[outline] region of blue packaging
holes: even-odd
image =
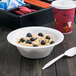
[[[1,2],[0,0],[0,9],[5,10],[7,9],[7,3],[5,2]]]
[[[25,4],[24,1],[25,0],[1,0],[2,2],[6,2],[7,4],[7,9],[13,8],[21,6]]]

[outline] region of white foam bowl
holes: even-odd
[[[49,55],[55,46],[62,42],[64,38],[63,34],[60,32],[54,29],[45,27],[23,27],[25,28],[21,28],[13,31],[8,34],[7,38],[8,42],[17,47],[20,52],[22,56],[33,59],[43,58]],[[23,46],[19,44],[16,43],[16,38],[18,38],[26,36],[26,34],[29,32],[33,34],[36,34],[40,32],[43,32],[41,33],[52,35],[55,41],[55,43],[47,46],[37,47],[31,47]]]

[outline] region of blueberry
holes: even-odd
[[[31,41],[35,41],[35,39],[34,38],[30,38]]]
[[[35,44],[34,46],[33,44],[33,47],[37,47],[39,46]]]
[[[38,38],[35,38],[36,41]]]
[[[50,36],[45,36],[47,37],[45,38],[50,40]]]
[[[27,33],[26,37],[27,36],[28,37],[32,37],[32,34],[31,33]]]
[[[52,44],[56,42],[52,41],[49,43]]]
[[[31,40],[27,40],[26,43],[31,44]]]
[[[41,42],[41,45],[45,45],[46,43],[43,39]]]
[[[43,37],[43,35],[44,34],[40,33],[37,35]]]
[[[20,42],[25,42],[25,40],[26,39],[22,38],[21,37]]]

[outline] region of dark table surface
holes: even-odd
[[[74,21],[74,25],[73,32],[69,34],[64,35],[65,37],[64,41],[53,49],[52,53],[47,57],[42,59],[34,60],[29,59],[22,56],[21,55],[15,46],[12,45],[8,43],[6,38],[8,33],[12,30],[2,27],[0,27],[0,76],[76,76],[76,56],[72,57],[73,58],[65,57],[64,57],[55,63],[50,67],[44,70],[42,70],[42,68],[46,63],[54,58],[59,55],[66,51],[68,49],[72,47],[75,47],[76,45],[76,25]]]

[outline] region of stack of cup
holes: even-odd
[[[60,31],[65,34],[68,34],[72,32],[73,24],[75,11],[76,4],[75,6],[74,1],[68,0],[56,0],[58,1],[53,1],[51,5],[52,5],[54,13],[55,21],[55,25],[56,29]]]

